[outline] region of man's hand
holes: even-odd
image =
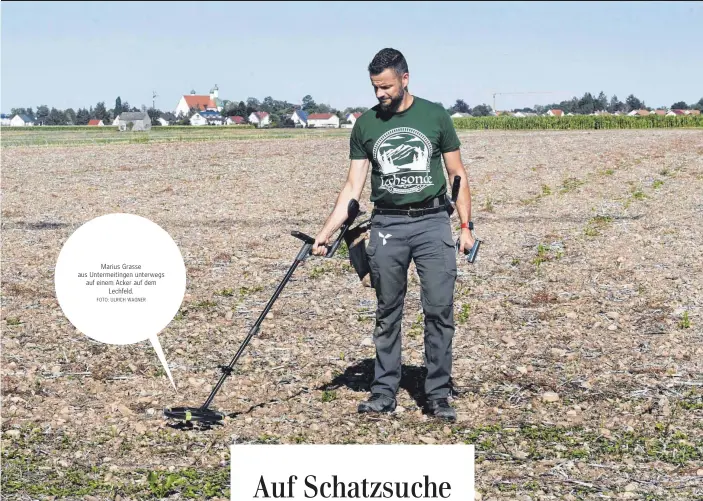
[[[315,238],[315,242],[312,248],[312,255],[324,256],[327,254],[328,250],[326,246],[329,244],[329,236],[325,230],[321,230]]]
[[[460,236],[460,244],[459,251],[462,255],[466,250],[470,250],[473,246],[475,241],[469,229],[467,228],[462,228]]]

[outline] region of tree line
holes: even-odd
[[[177,116],[172,112],[142,105],[140,109],[131,105],[118,96],[113,107],[108,109],[103,101],[97,103],[94,107],[62,110],[44,105],[37,106],[36,111],[31,108],[11,108],[11,115],[21,114],[30,117],[34,122],[46,125],[87,125],[91,119],[102,120],[104,124],[108,125],[123,112],[147,112],[151,119],[153,125],[159,125],[158,119],[162,118],[173,124],[188,125],[190,117],[199,110],[192,108],[187,115]],[[323,103],[316,103],[311,95],[306,95],[299,104],[278,100],[268,96],[261,100],[251,97],[244,101],[235,101],[223,100],[221,114],[225,117],[242,116],[246,124],[252,112],[269,112],[272,127],[294,126],[289,117],[300,108],[307,113],[331,113],[340,117],[340,123],[344,123],[349,113],[368,111],[367,107],[350,107],[340,110]],[[588,91],[580,98],[576,97],[556,103],[509,110],[513,112],[531,112],[542,114],[551,109],[560,109],[565,113],[588,115],[597,111],[618,112],[627,113],[633,110],[641,109],[654,110],[631,93],[623,103],[615,94],[609,99],[602,90],[596,97]],[[485,103],[471,107],[464,99],[457,99],[453,105],[445,109],[451,114],[458,112],[470,114],[474,116],[489,116],[495,111]],[[670,109],[695,109],[703,111],[703,97],[697,103],[689,103],[678,101],[672,104]],[[436,102],[443,107],[442,102]]]
[[[566,113],[586,115],[599,111],[628,113],[633,110],[644,109],[654,112],[654,109],[646,105],[644,101],[631,94],[622,103],[615,94],[609,99],[602,90],[596,97],[588,91],[580,98],[574,96],[572,99],[546,105],[538,105],[510,110],[514,112],[530,112],[542,114],[551,109],[559,109]],[[457,99],[454,105],[446,110],[451,114],[458,112],[470,114],[474,116],[486,116],[491,114],[492,108],[485,104],[478,105],[472,108],[463,99]],[[674,102],[669,109],[677,109],[690,110],[695,109],[703,111],[703,97],[696,103],[687,104],[683,101]],[[663,106],[657,109],[664,109]]]
[[[32,107],[26,108],[11,108],[11,116],[19,114],[28,116],[32,121],[45,125],[87,125],[89,121],[94,119],[102,120],[105,125],[111,124],[113,120],[123,112],[147,112],[152,120],[152,125],[159,125],[158,119],[162,118],[173,124],[189,125],[189,120],[198,110],[192,107],[188,113],[177,116],[171,111],[165,111],[152,107],[148,108],[144,105],[140,108],[132,106],[118,96],[113,108],[108,109],[103,101],[97,103],[94,107],[74,109],[70,108],[63,110],[43,105],[38,106],[35,111]],[[331,113],[337,115],[343,123],[349,113],[367,111],[367,107],[347,107],[342,111],[323,103],[316,103],[312,96],[306,95],[299,104],[273,99],[270,95],[261,100],[250,96],[246,101],[235,101],[223,100],[221,113],[223,117],[240,116],[247,122],[252,112],[269,112],[272,126],[294,125],[289,117],[297,110],[301,109],[307,113]]]

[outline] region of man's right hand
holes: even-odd
[[[315,243],[313,244],[312,251],[312,255],[325,256],[329,250],[327,248],[329,237],[326,232],[320,231],[315,238]]]

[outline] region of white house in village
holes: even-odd
[[[308,127],[327,128],[340,128],[340,122],[339,117],[334,114],[330,113],[316,113],[308,115]]]
[[[266,127],[270,125],[270,116],[268,112],[252,112],[248,118],[249,122],[259,127]]]
[[[363,114],[360,112],[353,112],[355,113],[350,113],[345,117],[348,122],[353,126],[358,118]]]
[[[161,117],[160,116],[157,120],[161,126],[170,126],[169,121],[168,121]]]
[[[303,127],[303,128],[307,127],[308,115],[305,111],[301,110],[295,110],[291,117],[291,119],[297,127],[298,126]]]
[[[175,110],[175,115],[183,114],[186,117],[189,113],[191,108],[194,108],[198,111],[212,111],[221,112],[223,109],[223,103],[219,98],[219,90],[217,84],[211,91],[209,95],[197,95],[194,89],[190,94],[182,96]]]
[[[468,113],[460,112],[456,112],[450,116],[452,117],[450,118],[461,118],[468,117],[472,116]]]
[[[6,114],[1,114],[0,119],[0,125],[3,126],[10,126],[11,121],[12,117],[10,115]]]
[[[207,119],[204,117],[199,113],[195,113],[191,117],[189,121],[192,126],[203,126],[208,124]]]
[[[22,115],[18,114],[13,117],[10,122],[10,126],[34,126],[35,122],[30,117],[26,115]]]

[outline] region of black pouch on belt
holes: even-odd
[[[370,268],[366,251],[366,244],[365,235],[371,225],[370,220],[348,230],[344,235],[344,239],[348,249],[350,262],[352,266],[358,275],[361,281],[370,272]]]

